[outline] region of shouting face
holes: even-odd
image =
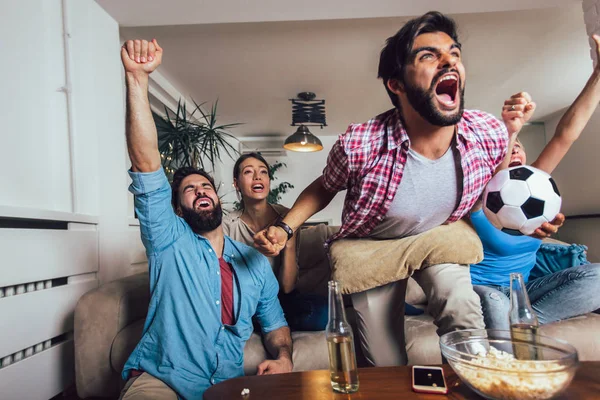
[[[509,166],[510,167],[525,165],[526,165],[526,153],[524,148],[519,140],[517,140],[514,144],[511,155]]]
[[[461,47],[446,34],[441,32],[422,34],[416,37],[405,70],[403,87],[399,91],[404,93],[408,102],[421,117],[433,125],[442,126],[454,125],[461,119],[464,107],[465,70],[461,60]]]
[[[179,187],[179,204],[177,210],[178,214],[188,223],[194,232],[199,233],[212,231],[221,225],[222,217],[222,210],[219,197],[217,195],[214,188],[210,182],[206,177],[196,174],[185,176]]]
[[[262,161],[252,157],[244,160],[239,166],[239,171],[234,183],[241,194],[245,202],[247,203],[252,200],[262,200],[268,197],[270,189],[270,180],[268,168]]]

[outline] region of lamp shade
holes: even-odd
[[[320,140],[316,136],[312,134],[306,126],[300,125],[295,133],[294,133],[285,140],[283,147],[287,150],[301,152],[314,152],[322,150],[323,146]]]

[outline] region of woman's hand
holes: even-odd
[[[565,220],[565,216],[560,212],[554,219],[553,221],[544,223],[540,228],[536,229],[531,236],[540,239],[548,238],[553,234],[557,233],[559,228],[563,225]]]
[[[519,93],[512,95],[509,99],[505,101],[502,110],[502,117],[509,133],[509,138],[519,133],[525,123],[529,121],[535,111],[536,105],[532,100],[531,96],[526,92],[519,92]]]

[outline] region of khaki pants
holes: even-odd
[[[404,303],[407,283],[407,279],[351,295],[358,319],[358,333],[365,356],[368,362],[375,366],[383,366],[406,365],[408,361],[405,347],[404,326]],[[439,264],[414,272],[413,277],[424,290],[428,303],[427,311],[434,319],[438,335],[461,329],[485,329],[479,297],[473,290],[468,266],[456,264]]]
[[[121,393],[119,400],[177,400],[177,394],[168,386],[163,382],[147,373],[144,373],[138,376],[130,378],[126,383]]]

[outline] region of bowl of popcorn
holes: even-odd
[[[499,330],[462,330],[445,334],[440,339],[441,352],[460,379],[474,391],[487,399],[500,400],[541,400],[554,398],[566,389],[572,380],[579,363],[576,349],[567,342],[536,334],[511,338],[511,332]]]

